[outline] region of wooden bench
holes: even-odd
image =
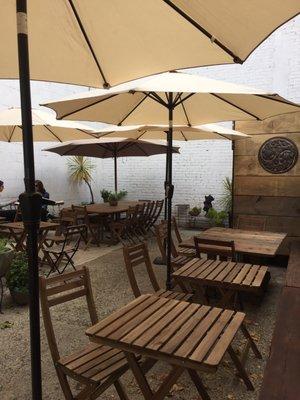
[[[262,387],[259,396],[259,400],[295,400],[299,398],[300,394],[300,291],[300,242],[296,242],[292,244],[289,262],[286,277],[285,287],[283,288],[281,298],[278,307],[275,327],[272,340],[269,358],[265,370]]]

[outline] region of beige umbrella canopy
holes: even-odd
[[[198,75],[178,72],[169,72],[119,85],[109,89],[96,89],[55,101],[42,104],[53,109],[57,114],[57,118],[62,119],[93,121],[99,121],[119,125],[148,124],[169,124],[169,115],[166,111],[169,107],[169,93],[173,93],[172,107],[173,111],[173,125],[195,125],[228,120],[259,120],[280,114],[299,111],[299,106],[290,102],[275,94],[268,94],[261,90],[245,86],[207,78]]]
[[[59,121],[52,115],[47,112],[37,109],[32,109],[33,139],[35,141],[47,142],[56,141],[62,142],[74,139],[85,139],[94,138],[93,133],[94,131],[88,126],[78,122],[70,121]],[[11,108],[1,111],[0,112],[0,141],[11,142],[22,142],[22,133],[21,108]]]
[[[156,73],[180,68],[237,62],[242,63],[260,43],[281,25],[300,13],[299,0],[255,0],[248,1],[238,0],[220,0],[216,1],[198,0],[150,0],[111,0],[107,1],[91,0],[53,0],[49,1],[32,0],[28,2],[28,20],[31,78],[37,80],[45,80],[97,87],[116,84]],[[1,1],[0,37],[6,39],[0,41],[0,78],[18,78],[16,11],[16,0]]]
[[[217,124],[208,124],[204,125],[193,126],[183,125],[173,125],[173,140],[185,141],[192,140],[212,140],[216,139],[223,140],[236,140],[249,137],[249,135],[243,133]],[[166,134],[169,128],[169,125],[137,125],[135,126],[121,126],[107,127],[94,132],[94,136],[101,137],[111,138],[118,137],[148,140],[166,140],[167,138]]]
[[[46,151],[53,152],[63,156],[64,155],[85,156],[101,158],[114,158],[114,170],[115,192],[118,190],[117,183],[117,158],[122,157],[147,157],[160,154],[167,154],[167,146],[161,143],[157,143],[149,141],[139,140],[128,138],[99,138],[101,139],[77,140],[68,142],[48,148],[44,149]],[[172,153],[179,153],[179,149],[173,147]]]

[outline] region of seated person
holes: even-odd
[[[4,210],[5,207],[12,206],[18,200],[16,199],[15,199],[8,202],[1,202],[0,200],[0,217],[4,217],[6,220],[7,221],[11,222],[14,221],[16,210],[10,209]],[[4,183],[1,179],[0,181],[0,193],[2,193],[4,189]]]
[[[35,183],[35,191],[41,194],[43,199],[47,199],[47,201],[50,197],[49,193],[45,189],[43,184],[42,181],[38,180],[36,180]],[[48,207],[46,203],[42,204],[41,219],[43,221],[47,221],[48,217]]]

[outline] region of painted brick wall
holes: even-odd
[[[290,100],[300,102],[300,17],[297,17],[275,33],[252,54],[244,65],[220,66],[208,68],[200,68],[192,72],[215,78],[248,85],[279,93]],[[231,176],[231,165],[232,161],[231,144],[224,141],[206,141],[192,142],[180,142],[176,143],[181,147],[181,155],[174,157],[174,180],[175,186],[174,203],[188,203],[192,206],[202,204],[204,195],[211,193],[218,200],[222,191],[222,180],[227,176]],[[130,198],[163,198],[164,165],[165,161],[164,156],[155,156],[150,158],[119,159],[119,187],[128,190]],[[35,143],[35,149],[37,178],[42,179],[52,196],[57,199],[63,199],[68,203],[77,202],[89,199],[88,192],[84,186],[80,188],[69,183],[65,158],[41,151],[47,144]],[[23,188],[23,182],[22,149],[20,144],[0,143],[0,178],[6,181],[6,189],[1,198],[14,198]],[[34,82],[32,86],[33,106],[37,107],[41,101],[57,98],[85,90],[74,86]],[[97,167],[93,184],[95,191],[96,199],[100,199],[100,188],[113,188],[113,162],[109,160],[96,160]],[[0,109],[19,105],[18,83],[13,81],[0,81]]]

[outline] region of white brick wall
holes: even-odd
[[[236,65],[202,68],[192,71],[214,78],[245,84],[273,92],[278,92],[283,96],[293,101],[300,102],[300,17],[297,17],[277,31],[252,54],[243,66]],[[174,182],[175,186],[174,203],[188,203],[192,206],[202,204],[204,195],[210,193],[218,199],[222,191],[221,183],[225,176],[231,176],[231,166],[232,160],[231,143],[222,141],[177,142],[175,143],[181,147],[181,155],[174,156]],[[119,188],[128,190],[130,198],[163,198],[163,190],[165,156],[155,156],[148,158],[128,158],[119,160]],[[43,180],[48,190],[55,199],[64,199],[67,203],[89,200],[88,190],[83,186],[79,188],[69,184],[65,158],[39,151],[48,144],[35,143],[36,171],[37,178]],[[0,143],[0,155],[1,159],[0,176],[6,183],[6,191],[2,197],[11,198],[16,196],[23,188],[23,182],[22,149],[20,144]],[[75,86],[33,82],[32,87],[32,103],[36,108],[41,101],[61,97],[84,90]],[[96,160],[97,167],[93,184],[95,191],[96,199],[100,199],[100,188],[113,188],[113,160]],[[18,83],[13,81],[0,81],[0,109],[19,105],[19,96]]]

